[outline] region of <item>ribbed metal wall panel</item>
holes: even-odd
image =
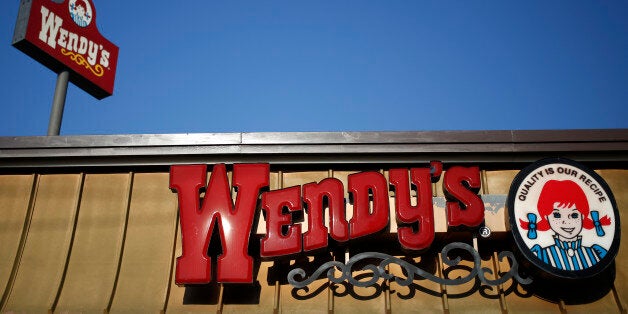
[[[271,190],[318,181],[328,177],[339,178],[347,187],[347,175],[372,169],[387,175],[387,170],[397,165],[424,165],[431,160],[441,160],[448,166],[459,163],[480,165],[482,172],[482,193],[503,200],[515,175],[523,165],[542,157],[558,156],[574,158],[594,168],[607,181],[615,195],[621,218],[625,218],[628,207],[628,130],[576,130],[572,131],[512,131],[353,133],[254,133],[0,138],[0,302],[0,311],[5,312],[131,313],[238,312],[285,313],[398,313],[499,312],[504,313],[627,312],[628,286],[628,241],[622,241],[616,261],[616,278],[609,292],[597,301],[579,305],[548,302],[526,292],[525,287],[510,281],[498,287],[486,287],[475,281],[459,286],[446,286],[418,279],[409,288],[382,279],[374,286],[363,288],[331,283],[327,278],[318,279],[306,289],[296,289],[286,283],[286,275],[295,265],[318,264],[334,259],[343,261],[363,249],[360,245],[345,250],[265,261],[256,260],[255,283],[251,285],[215,284],[183,287],[175,285],[173,277],[177,257],[182,253],[177,208],[177,196],[168,189],[168,165],[184,163],[247,162],[267,162],[271,164]],[[452,239],[473,243],[470,235],[447,232],[443,209],[435,208],[437,239],[432,249],[418,253],[394,252],[440,277],[463,274],[466,261],[456,269],[443,264],[437,253]],[[504,249],[505,217],[503,208],[496,212],[486,212],[486,222],[495,232],[495,237],[476,242],[483,259],[482,265],[497,273],[507,271],[510,266],[495,255]],[[251,243],[258,241],[265,228],[262,220]],[[433,185],[435,198],[444,196],[440,182]],[[388,271],[402,276],[401,269],[393,265]],[[628,219],[623,219],[621,228],[628,231]]]
[[[173,278],[175,260],[181,253],[177,216],[176,194],[168,191],[168,173],[135,173],[79,174],[0,176],[2,212],[14,214],[1,222],[14,227],[3,229],[3,274],[0,286],[7,287],[2,300],[2,312],[61,312],[65,313],[110,312],[164,312],[172,313],[195,312],[279,312],[286,313],[319,312],[356,313],[418,312],[510,313],[547,312],[624,312],[628,290],[628,267],[620,261],[628,259],[628,243],[623,240],[617,259],[615,283],[611,292],[598,301],[582,305],[569,305],[548,302],[526,294],[525,288],[510,281],[500,287],[483,287],[477,280],[458,286],[445,286],[424,280],[417,280],[407,288],[382,279],[375,286],[364,288],[335,284],[324,278],[313,282],[307,290],[294,288],[285,282],[287,272],[296,264],[319,263],[333,259],[343,260],[359,251],[335,252],[291,260],[257,262],[256,282],[252,285],[225,285],[217,284],[183,287],[175,286]],[[327,171],[299,172],[273,172],[272,189],[307,183],[331,176],[345,180],[349,171],[331,169]],[[439,260],[436,249],[422,254],[402,255],[440,276],[465,276],[464,266],[472,265],[471,261],[463,261],[460,267],[451,269]],[[598,170],[613,190],[623,218],[628,205],[628,170],[608,170]],[[483,171],[483,194],[500,195],[505,191],[516,170]],[[478,249],[484,258],[481,264],[497,273],[508,269],[509,263],[497,260],[496,254],[504,247],[496,240],[481,241]],[[390,272],[403,275],[398,267],[391,266]],[[435,246],[443,245],[447,239],[436,240]],[[436,183],[435,196],[443,192]],[[622,227],[627,228],[628,222],[624,219]],[[472,238],[463,239],[471,244]]]

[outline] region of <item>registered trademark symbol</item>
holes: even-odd
[[[490,237],[491,233],[491,231],[488,227],[484,226],[479,229],[479,231],[480,235],[484,238],[486,238]]]

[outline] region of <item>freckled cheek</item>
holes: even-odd
[[[548,220],[551,227],[553,226],[556,227],[563,225],[563,221],[560,219],[553,218],[549,218]]]

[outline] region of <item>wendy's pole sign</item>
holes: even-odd
[[[113,94],[118,52],[118,47],[101,35],[96,24],[96,10],[92,0],[21,0],[13,39],[13,43],[15,47],[55,72],[59,74],[49,129],[47,135],[58,135],[67,88],[67,82],[70,81],[96,98],[101,99]]]

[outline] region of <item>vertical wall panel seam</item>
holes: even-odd
[[[382,286],[384,302],[384,313],[389,314],[391,313],[391,308],[390,287],[391,279],[386,279],[384,278],[382,282]],[[387,227],[389,231],[393,219],[396,219],[390,215],[390,207],[388,210],[389,214],[388,223]],[[384,168],[380,168],[380,172],[387,182],[390,182],[389,178],[390,177],[386,178],[386,171]],[[390,266],[389,265],[385,266],[385,273],[390,274]],[[387,191],[386,195],[390,198],[388,191]],[[374,200],[372,205],[374,208]],[[389,205],[389,200],[388,203]]]
[[[628,311],[625,306],[621,297],[617,290],[615,283],[613,282],[612,288],[611,288],[613,295],[615,301],[618,309],[620,313],[627,313]]]
[[[80,210],[83,192],[85,177],[85,173],[80,173],[80,177],[76,192],[76,198],[74,206],[75,210],[73,217],[72,231],[70,237],[70,239],[67,251],[64,265],[56,295],[50,309],[49,308],[49,313],[54,313],[59,301],[62,292],[66,277],[73,248],[76,231],[78,223],[78,218]]]
[[[328,303],[327,310],[328,314],[330,314],[334,313],[335,309],[334,310],[335,302],[334,288],[334,284],[331,280],[327,279],[328,287]],[[333,169],[328,169],[328,178],[334,178],[334,174]],[[332,260],[336,259],[333,253],[330,255],[332,256]],[[345,216],[346,218],[346,204],[344,207]],[[330,217],[331,216],[328,211],[328,216]],[[344,191],[344,186],[343,189]]]
[[[481,170],[481,188],[482,194],[489,194],[488,185],[488,181],[487,174],[486,170]]]
[[[501,312],[505,314],[505,313],[509,313],[508,308],[506,297],[503,287],[503,284],[499,284],[496,288],[498,292],[500,304]],[[494,251],[491,257],[494,272],[496,280],[500,274],[501,267],[499,263],[498,253]],[[486,170],[482,170],[481,174],[482,182],[482,186],[483,194],[490,194],[488,182],[488,176]]]
[[[129,172],[128,177],[128,182],[125,200],[125,216],[120,245],[118,260],[113,284],[108,303],[106,308],[104,311],[105,313],[109,313],[111,309],[115,295],[116,289],[117,289],[120,272],[121,267],[124,255],[124,251],[126,240],[130,209],[131,204],[132,194],[134,183],[134,172]]]
[[[173,276],[175,272],[175,267],[176,263],[175,262],[176,254],[177,238],[179,230],[179,218],[180,220],[179,214],[178,199],[175,205],[176,216],[174,226],[174,235],[172,243],[172,250],[170,260],[169,275],[169,279],[166,285],[166,291],[164,303],[162,313],[166,313],[170,296],[172,290],[171,287],[173,280]]]
[[[217,314],[221,314],[223,312],[224,304],[223,300],[224,296],[224,283],[219,283],[219,291],[217,308],[216,312]]]
[[[558,305],[559,309],[561,314],[566,314],[567,312],[566,306],[563,300],[559,300]]]
[[[392,281],[392,279],[384,279],[383,285],[384,293],[384,307],[385,305],[384,312],[387,314],[391,314],[392,310],[391,298],[390,289],[390,284]],[[390,273],[390,267],[388,264],[386,267],[386,273]]]
[[[499,298],[501,310],[502,313],[509,313],[507,304],[506,297],[503,286],[503,284],[499,284],[497,287],[499,295]],[[499,263],[499,259],[498,254],[495,250],[492,256],[491,256],[495,275],[496,279],[501,273],[501,267]]]
[[[281,313],[282,306],[281,305],[281,284],[276,278],[275,283],[275,290],[274,288],[275,293],[273,305],[273,313],[276,314]],[[283,171],[278,171],[278,189],[283,189],[284,185],[284,176]]]
[[[449,305],[447,291],[447,286],[441,283],[439,283],[440,292],[441,296],[441,302],[443,313],[449,313]],[[437,266],[436,269],[436,275],[441,278],[444,278],[444,272],[442,258],[441,254],[437,254],[435,258],[435,262]],[[438,187],[436,181],[432,183],[432,197],[438,197],[437,189]]]
[[[4,292],[0,301],[0,311],[4,311],[4,308],[11,294],[16,277],[20,266],[21,260],[27,240],[37,196],[39,186],[40,178],[39,174],[33,174],[27,211],[20,238],[11,273],[7,282]]]
[[[438,285],[440,286],[441,294],[441,300],[443,308],[443,312],[445,313],[449,313],[449,307],[448,296],[447,287],[445,284],[441,283]],[[441,254],[437,254],[436,260],[437,266],[437,271],[438,277],[445,278],[444,271],[444,267]]]

